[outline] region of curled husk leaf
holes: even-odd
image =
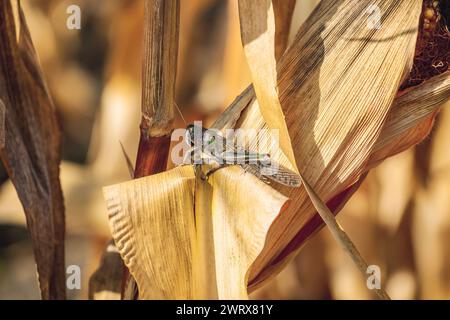
[[[118,249],[138,285],[140,299],[246,299],[248,270],[250,266],[263,247],[268,228],[286,203],[287,198],[283,196],[251,175],[236,167],[226,171],[219,170],[208,182],[196,178],[192,166],[176,168],[167,172],[105,188],[104,191],[113,235]],[[260,193],[253,193],[255,187]]]

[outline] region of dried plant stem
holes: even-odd
[[[138,178],[158,173],[165,171],[170,147],[170,136],[173,129],[174,109],[174,98],[178,49],[179,21],[179,0],[145,0],[143,69],[142,76],[142,110],[141,133],[135,169],[134,178]],[[122,299],[137,299],[137,293],[136,284],[125,267]]]
[[[142,81],[142,118],[141,128],[144,134],[148,137],[159,137],[169,135],[173,129],[174,109],[174,97],[176,73],[178,50],[179,10],[179,0],[161,1],[163,0],[145,0],[144,29],[144,47]]]
[[[361,255],[352,241],[337,221],[332,213],[301,174],[300,175],[304,186],[314,206],[321,217],[328,227],[334,238],[349,255],[362,274],[364,278],[367,276],[368,265]],[[378,298],[382,300],[390,300],[390,298],[384,289],[373,289]]]

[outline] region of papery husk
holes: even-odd
[[[113,236],[123,259],[138,284],[140,299],[246,299],[248,270],[251,264],[262,249],[268,229],[275,217],[286,203],[287,199],[252,175],[236,167],[226,170],[220,170],[207,182],[196,178],[192,166],[184,166],[159,174],[113,186],[104,189]],[[252,191],[258,189],[259,194]]]
[[[192,297],[192,291],[185,280],[191,278],[192,273],[189,267],[192,255],[192,248],[189,242],[193,237],[194,217],[192,213],[194,180],[192,170],[186,167],[179,170],[172,170],[168,172],[132,181],[119,185],[105,188],[104,191],[113,238],[120,253],[126,265],[138,284],[140,297],[144,299],[154,299]],[[182,246],[187,243],[187,247]],[[179,214],[183,212],[188,214]]]
[[[280,153],[277,160],[279,163],[292,170],[297,171],[294,154],[290,137],[278,96],[277,87],[277,79],[275,49],[275,18],[273,5],[271,0],[254,1],[250,0],[239,0],[239,7],[241,34],[245,52],[250,69],[253,85],[259,104],[261,114],[268,128],[274,130],[278,130]]]
[[[275,20],[275,58],[278,62],[282,55],[285,51],[289,43],[289,37],[294,14],[295,8],[297,4],[297,0],[273,0],[272,2]],[[304,5],[304,1],[302,1],[302,5]]]
[[[278,74],[278,85],[281,102],[299,170],[323,200],[328,201],[354,184],[364,172],[374,145],[380,135],[389,111],[401,83],[408,73],[413,59],[421,6],[420,2],[412,4],[408,1],[384,1],[373,2],[381,8],[383,20],[381,30],[366,28],[366,4],[359,1],[322,1],[298,32],[297,37],[279,63]],[[253,285],[274,274],[274,265],[284,262],[284,258],[298,249],[299,244],[288,247],[315,214],[303,188],[292,189],[276,186],[276,188],[291,199],[292,203],[286,212],[279,216],[270,229],[265,248],[252,267],[250,279]],[[246,108],[238,122],[239,128],[265,128],[256,100]],[[270,270],[263,276],[262,271],[269,266]]]
[[[412,146],[420,142],[423,138],[427,136],[432,127],[436,113],[439,112],[440,106],[446,101],[450,99],[450,72],[446,72],[427,81],[399,95],[394,102],[382,132],[375,145],[371,156],[369,165],[375,165],[380,161],[387,157],[403,151]]]

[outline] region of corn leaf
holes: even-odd
[[[450,99],[450,73],[446,72],[423,83],[413,89],[401,94],[400,96],[396,98],[383,129],[382,133],[374,147],[373,154],[371,155],[370,164],[374,165],[389,156],[395,155],[420,142],[427,136],[431,129],[434,122],[434,118],[438,111],[440,106],[446,101]]]
[[[25,211],[28,227],[33,244],[42,299],[65,299],[64,236],[64,209],[62,193],[59,180],[60,149],[61,145],[59,128],[51,99],[43,79],[37,58],[25,20],[19,4],[15,1],[0,1],[0,98],[3,102],[5,111],[4,144],[1,149],[1,158],[16,189]]]
[[[261,182],[255,177],[239,168],[231,168],[231,172],[220,170],[206,182],[200,179],[196,179],[191,166],[184,166],[162,173],[113,186],[104,188],[113,236],[123,259],[138,284],[140,299],[247,299],[247,285],[248,269],[264,245],[267,230],[275,217],[286,203],[286,198]],[[259,190],[260,194],[248,191],[255,188]]]
[[[239,0],[239,9],[242,41],[252,77],[253,85],[258,100],[261,113],[267,125],[270,129],[279,131],[279,142],[282,153],[278,156],[278,162],[283,165],[293,170],[297,171],[293,150],[283,113],[278,97],[276,64],[275,53],[275,17],[272,2],[271,0],[256,1],[246,0]],[[287,157],[286,161],[283,156]]]
[[[292,19],[297,1],[295,0],[272,0],[273,8],[275,19],[275,57],[277,61],[279,60],[282,55],[285,51],[288,45],[289,37],[292,23]]]
[[[374,145],[380,134],[401,82],[409,71],[413,60],[422,2],[380,0],[372,3],[380,8],[382,15],[382,29],[367,28],[367,3],[349,0],[338,2],[326,0],[321,2],[299,31],[293,43],[279,62],[278,73],[279,96],[299,170],[322,199],[329,201],[355,183],[364,172]],[[289,189],[276,186],[279,191],[291,199],[291,205],[272,225],[265,248],[253,266],[250,278],[253,284],[274,273],[273,267],[297,249],[298,245],[284,251],[316,213],[308,200],[304,189]],[[246,108],[237,123],[239,128],[267,129],[259,98]]]

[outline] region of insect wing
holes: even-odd
[[[264,177],[268,178],[276,182],[289,187],[299,187],[301,184],[301,179],[299,175],[284,167],[278,164],[274,166],[262,164],[261,162],[256,164],[247,164],[242,166],[245,170],[255,175],[259,178]]]

